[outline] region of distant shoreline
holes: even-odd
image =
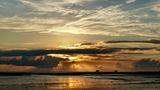
[[[125,75],[134,75],[132,76],[137,75],[160,75],[160,72],[59,72],[45,73],[38,73],[34,72],[36,73],[32,72],[0,72],[0,76],[19,76],[34,75],[51,75],[66,76],[71,76],[86,75],[101,75],[105,74],[108,75],[106,74],[111,75],[109,74],[114,75],[120,74]]]

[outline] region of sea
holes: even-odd
[[[0,90],[160,90],[160,75],[132,75],[114,74],[104,74],[100,75],[79,75],[75,76],[69,75],[68,76],[62,75],[61,76],[55,75],[36,75],[10,76],[0,76]]]

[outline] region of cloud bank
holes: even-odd
[[[156,60],[153,60],[149,58],[148,59],[144,59],[136,61],[134,64],[135,69],[143,70],[150,71],[156,71],[160,69],[160,61]]]
[[[41,57],[37,59],[35,58],[37,57],[33,57],[21,56],[23,57],[19,60],[15,59],[17,58],[9,59],[9,60],[1,58],[0,63],[0,64],[7,65],[23,66],[31,66],[39,68],[52,68],[57,66],[58,65],[60,61],[64,60],[64,59],[56,57],[52,57],[48,56]]]

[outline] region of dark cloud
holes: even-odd
[[[87,45],[87,46],[94,45],[96,44],[94,43],[81,43],[80,45],[82,46]]]
[[[0,59],[0,64],[6,65],[10,65],[23,66],[32,66],[40,68],[49,68],[56,67],[59,63],[61,60],[65,60],[61,58],[48,56],[42,57],[38,59],[35,58],[37,57],[35,57],[21,56],[23,57],[19,60],[18,60],[15,58],[7,60],[2,59],[1,61]]]
[[[4,51],[0,51],[0,56],[35,56],[40,55],[55,54],[109,54],[117,52],[120,52],[122,50],[129,50],[133,51],[138,50],[151,50],[155,48],[112,48],[104,49],[100,49],[92,48],[94,49],[90,48],[92,49],[65,49],[49,50],[18,50]]]
[[[105,43],[149,43],[156,44],[160,44],[160,40],[149,40],[147,41],[108,41]]]
[[[52,50],[20,50],[6,51],[2,51],[0,52],[0,56],[22,56],[20,55],[27,56],[31,56],[40,55],[55,54],[100,54],[111,53],[119,51],[119,49],[114,48],[112,49],[66,49]]]
[[[141,69],[144,70],[142,69],[151,70],[159,70],[160,68],[160,61],[156,60],[153,60],[149,58],[147,59],[145,59],[139,60],[134,63],[134,67],[137,69]]]

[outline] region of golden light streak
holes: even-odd
[[[65,27],[55,27],[50,29],[50,30],[48,31],[53,32],[53,31],[66,33],[77,34],[86,34],[87,32],[87,30],[77,27],[67,26],[63,26]]]

